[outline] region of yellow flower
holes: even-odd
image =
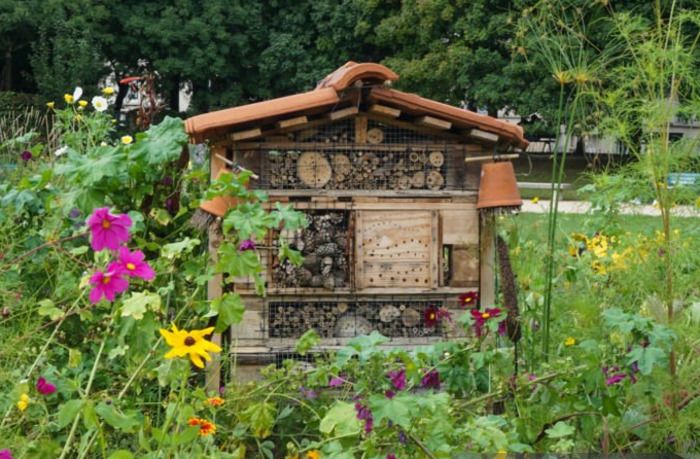
[[[576,339],[572,337],[567,337],[564,342],[564,344],[566,347],[570,347],[576,344]]]
[[[204,436],[213,435],[216,431],[216,425],[208,420],[200,418],[193,418],[188,419],[188,424],[191,426],[199,426],[199,432],[198,432],[200,436]]]
[[[80,107],[85,108],[88,104],[88,102],[84,100],[80,100],[78,103]]]
[[[531,199],[532,204],[537,204],[539,202],[540,198],[536,196]]]
[[[306,458],[309,459],[319,459],[321,458],[321,454],[319,450],[311,450],[306,453]]]
[[[223,398],[217,396],[208,398],[206,402],[211,406],[216,407],[223,405],[225,401]]]
[[[72,104],[74,101],[73,95],[65,93],[67,94],[64,94],[64,99],[67,104]]]
[[[52,102],[49,102],[45,105],[50,109],[54,109],[55,105],[55,102],[51,101]]]
[[[114,94],[114,92],[115,92],[113,87],[106,87],[102,89],[102,94],[106,96],[110,96]]]
[[[208,352],[218,353],[222,350],[217,344],[207,341],[204,337],[211,334],[215,327],[210,327],[205,329],[188,331],[184,330],[179,330],[173,323],[171,332],[165,329],[160,329],[160,332],[168,345],[172,348],[169,352],[165,354],[165,358],[169,359],[188,355],[194,365],[200,368],[205,367],[202,358],[211,362],[211,357]]]
[[[17,405],[17,408],[21,411],[25,411],[27,408],[30,402],[30,398],[29,397],[26,393],[22,393],[19,400],[16,405]]]
[[[74,116],[74,121],[77,122],[81,122],[82,120],[82,116],[78,114]]]
[[[126,145],[131,144],[133,141],[133,137],[129,135],[126,135],[121,137],[121,142]]]

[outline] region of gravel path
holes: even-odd
[[[621,213],[627,215],[639,215],[660,216],[660,210],[652,205],[641,205],[625,204],[621,206]],[[592,203],[585,201],[560,201],[558,209],[562,213],[574,213],[581,214],[589,212]],[[522,208],[522,212],[533,213],[547,213],[549,210],[549,200],[541,200],[534,204],[531,200],[524,200]],[[678,206],[672,210],[672,215],[680,217],[700,217],[700,208],[692,206]]]

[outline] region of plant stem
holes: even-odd
[[[107,340],[107,336],[102,341],[94,362],[83,397],[83,402],[87,399],[90,393],[91,388],[96,372],[103,350]],[[73,437],[77,428],[78,423],[80,419],[80,413],[78,413],[75,418],[59,459],[64,459],[69,452]]]

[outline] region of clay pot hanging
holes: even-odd
[[[518,188],[513,166],[511,162],[505,160],[505,162],[483,163],[482,167],[477,206],[478,209],[482,209],[519,208],[522,204],[522,200]]]

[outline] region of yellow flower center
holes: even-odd
[[[126,266],[127,269],[131,271],[135,270],[136,266],[132,263],[127,263]]]
[[[184,341],[184,344],[187,346],[193,346],[196,342],[196,340],[191,336],[187,336]]]
[[[111,278],[111,276],[104,276],[102,280],[103,285],[104,284],[108,284],[110,282]]]
[[[102,227],[105,229],[109,229],[111,226],[111,222],[108,220],[106,219],[102,221]]]
[[[484,312],[486,313],[482,313],[481,317],[484,319],[487,319],[491,317],[490,313]]]

